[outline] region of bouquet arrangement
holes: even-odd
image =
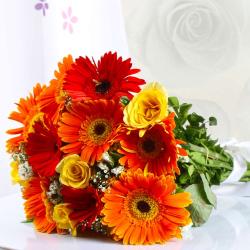
[[[157,82],[147,84],[141,91],[141,86],[145,84],[144,80],[135,76],[140,70],[132,68],[131,59],[124,60],[115,53],[108,52],[97,62],[86,57],[80,57],[75,60],[69,55],[60,62],[54,78],[48,86],[37,84],[29,96],[21,99],[17,105],[17,111],[12,112],[9,118],[20,123],[20,127],[6,131],[14,136],[7,141],[7,150],[12,156],[12,181],[21,185],[27,222],[33,222],[36,229],[40,232],[78,235],[88,230],[107,235],[117,241],[122,240],[124,244],[144,244],[163,243],[172,238],[181,238],[182,227],[189,225],[199,226],[205,222],[216,205],[216,198],[210,188],[211,184],[219,184],[232,172],[233,164],[231,155],[224,151],[217,142],[208,136],[206,125],[216,125],[216,118],[210,117],[208,123],[200,115],[189,112],[191,105],[186,103],[180,104],[176,97],[168,97],[165,89]]]

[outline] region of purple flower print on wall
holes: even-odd
[[[47,15],[46,14],[46,10],[48,10],[49,6],[47,2],[45,1],[47,0],[38,0],[41,2],[39,2],[35,5],[35,9],[38,10],[42,10],[43,16]]]
[[[73,24],[78,22],[78,18],[77,17],[72,15],[72,8],[70,7],[68,7],[67,11],[62,11],[62,15],[64,20],[63,27],[64,30],[68,30],[71,33],[73,33]]]

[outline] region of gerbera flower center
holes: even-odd
[[[96,124],[94,128],[94,130],[97,135],[101,135],[105,132],[106,128],[106,126],[102,123],[100,124]]]
[[[95,92],[100,94],[104,94],[108,92],[111,87],[111,83],[109,81],[105,81],[105,80],[100,82],[98,81],[93,81],[96,83],[95,88]]]
[[[92,121],[88,127],[88,134],[91,140],[95,142],[97,144],[102,144],[107,138],[112,130],[112,127],[109,121],[105,119],[97,119],[93,121]]]
[[[143,150],[148,153],[151,153],[155,151],[156,147],[155,148],[155,143],[152,139],[148,138],[147,140],[143,141],[142,146]]]
[[[159,156],[159,155],[164,149],[164,145],[161,140],[158,139],[160,138],[152,138],[151,136],[147,136],[147,135],[138,140],[138,153],[143,157],[153,159]]]
[[[159,207],[158,202],[148,195],[148,194],[141,192],[136,191],[132,193],[132,195],[128,197],[127,204],[129,214],[134,218],[141,220],[151,220],[153,219],[158,215],[159,211]]]
[[[143,213],[148,213],[150,210],[150,206],[146,201],[142,200],[140,200],[137,204],[137,206],[138,210],[142,212]]]

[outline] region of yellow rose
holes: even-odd
[[[130,102],[124,109],[124,120],[125,124],[126,124],[132,128],[140,129],[140,136],[144,136],[143,135],[148,127],[152,126],[157,123],[161,122],[163,119],[167,117],[168,113],[168,100],[167,93],[159,83],[154,82],[150,84],[134,97]]]
[[[61,229],[71,229],[71,232],[73,236],[76,236],[77,231],[76,230],[76,224],[78,224],[74,221],[71,221],[69,217],[71,210],[72,209],[68,208],[68,204],[59,204],[55,206],[53,212],[53,219],[56,223],[58,228]]]
[[[80,156],[75,154],[67,156],[60,161],[56,168],[56,171],[61,174],[59,179],[62,184],[75,188],[84,188],[88,186],[89,184],[89,180],[91,175],[91,171],[87,163],[81,160]]]
[[[11,167],[11,175],[12,183],[15,184],[19,183],[21,181],[19,176],[18,173],[18,161],[12,161],[10,165]]]
[[[24,186],[26,182],[20,178],[18,171],[19,163],[18,161],[12,161],[10,165],[11,167],[11,179],[13,184],[17,184],[17,183],[23,186]]]

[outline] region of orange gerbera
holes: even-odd
[[[67,55],[69,56],[63,58],[63,62],[59,62],[58,64],[58,68],[59,70],[54,72],[55,78],[56,79],[51,80],[50,85],[50,86],[45,89],[42,93],[39,98],[39,103],[41,111],[45,113],[51,118],[54,123],[58,122],[60,112],[62,111],[68,99],[67,95],[66,95],[65,91],[62,90],[62,85],[67,72],[67,71],[71,69],[73,63],[73,59],[71,55]]]
[[[7,141],[7,150],[8,152],[12,152],[19,147],[19,144],[26,141],[28,133],[30,127],[30,123],[35,115],[39,112],[38,103],[36,99],[46,87],[46,85],[42,86],[38,83],[33,89],[33,94],[30,94],[26,99],[22,98],[20,100],[17,106],[18,111],[14,111],[10,114],[9,119],[22,123],[21,127],[15,129],[11,129],[6,132],[9,134],[14,135],[16,136],[12,138],[8,140]]]
[[[129,168],[135,169],[140,168],[142,169],[147,168],[149,172],[151,172],[157,175],[165,174],[169,174],[174,175],[174,173],[181,174],[177,164],[178,155],[186,155],[186,151],[176,145],[182,142],[175,139],[173,131],[174,125],[174,115],[172,114],[167,118],[162,125],[158,124],[147,130],[143,137],[139,137],[139,130],[134,130],[129,133],[124,133],[121,137],[121,142],[120,140],[121,148],[118,152],[124,155],[119,161],[121,165],[125,165]]]
[[[23,190],[23,198],[26,200],[24,204],[24,207],[27,219],[32,219],[36,229],[40,232],[42,232],[51,233],[56,227],[56,223],[53,221],[52,216],[53,208],[52,210],[52,205],[48,200],[46,196],[46,191],[48,190],[49,184],[49,180],[45,179],[41,180],[41,179],[37,177],[33,177],[27,184]]]
[[[173,177],[169,176],[156,176],[150,172],[145,176],[140,168],[136,172],[130,171],[121,175],[120,179],[114,182],[111,187],[107,190],[102,199],[104,206],[102,213],[104,215],[102,223],[112,228],[111,232],[115,240],[123,240],[123,244],[145,244],[162,243],[174,237],[181,237],[180,227],[188,225],[191,221],[189,212],[184,208],[191,204],[190,194],[185,192],[174,194],[176,187]]]
[[[77,103],[73,104],[69,111],[62,114],[61,122],[59,124],[58,133],[62,140],[68,144],[62,147],[61,150],[66,153],[72,154],[73,153],[81,154],[82,159],[92,165],[97,161],[101,159],[103,153],[108,150],[117,138],[117,137],[122,119],[122,108],[119,102],[115,102],[114,100],[109,100],[99,99],[101,100],[89,101],[82,103]]]

